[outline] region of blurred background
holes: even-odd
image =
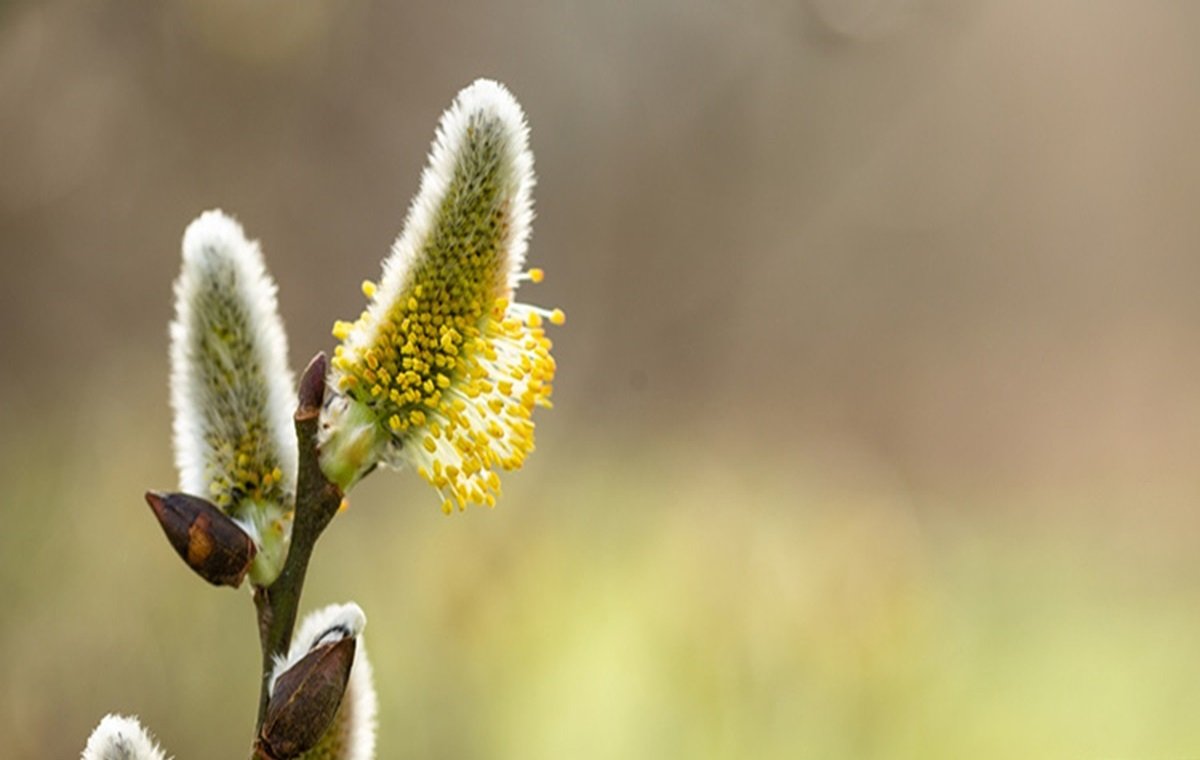
[[[317,548],[305,608],[353,598],[365,608],[381,700],[380,758],[844,758],[1183,757],[1200,748],[1200,471],[1200,146],[1200,4],[1109,0],[867,0],[392,4],[359,0],[172,0],[156,3],[0,2],[0,751],[7,758],[74,757],[105,712],[137,713],[178,758],[244,757],[253,726],[258,654],[250,595],[201,585],[171,552],[142,500],[143,489],[173,487],[165,333],[184,226],[216,205],[240,217],[277,277],[294,368],[331,346],[330,325],[361,310],[360,280],[375,278],[416,186],[438,115],[478,75],[505,81],[528,111],[539,180],[531,260],[548,278],[524,299],[567,310],[568,326],[556,330],[556,409],[538,418],[539,452],[506,485],[500,507],[443,518],[435,495],[414,476],[386,472],[367,480]]]

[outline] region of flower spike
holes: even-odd
[[[151,737],[135,718],[109,714],[104,717],[93,731],[82,754],[82,760],[163,760],[164,756],[162,751]]]
[[[275,284],[267,272],[258,245],[247,240],[238,222],[219,211],[208,211],[191,223],[184,234],[182,271],[175,285],[176,315],[171,327],[171,398],[174,411],[174,443],[181,490],[211,500],[247,530],[259,547],[250,575],[255,584],[266,585],[279,573],[286,550],[296,473],[296,445],[292,417],[292,376],[287,364],[287,342],[276,307]]]
[[[501,488],[497,470],[518,470],[534,447],[533,408],[549,405],[555,366],[542,323],[562,324],[563,313],[515,302],[512,295],[521,281],[541,281],[542,269],[523,271],[532,215],[533,163],[524,113],[507,89],[496,82],[480,79],[462,91],[442,117],[418,193],[409,210],[405,226],[385,263],[380,284],[363,283],[370,304],[355,323],[337,322],[333,334],[342,340],[332,361],[332,396],[322,417],[322,468],[329,479],[346,490],[379,463],[395,468],[408,464],[439,491],[445,513],[472,503],[493,506]]]

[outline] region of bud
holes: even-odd
[[[296,757],[315,746],[331,724],[340,707],[353,664],[356,642],[355,638],[345,638],[315,647],[275,680],[260,736],[261,743],[271,756],[280,760]]]
[[[289,539],[297,462],[291,373],[287,365],[287,343],[277,311],[274,281],[268,275],[258,245],[247,240],[239,223],[217,210],[199,216],[184,232],[182,272],[175,285],[176,313],[171,326],[171,399],[174,412],[174,441],[181,491],[202,496],[242,524],[260,549],[249,574],[256,584],[268,585],[281,570]]]
[[[379,463],[396,468],[408,463],[439,492],[444,512],[473,503],[493,506],[501,488],[497,470],[518,470],[534,447],[532,412],[536,406],[549,407],[555,366],[542,323],[562,323],[562,313],[515,302],[513,294],[520,282],[542,280],[541,269],[522,271],[532,217],[533,162],[524,113],[506,88],[490,80],[479,80],[462,91],[442,117],[418,193],[409,210],[405,227],[384,264],[381,282],[362,285],[370,303],[355,323],[337,322],[333,334],[342,340],[331,363],[332,396],[322,414],[321,465],[326,476],[345,491]]]
[[[109,714],[102,719],[89,738],[82,755],[82,760],[164,760],[163,752],[135,718]]]
[[[315,746],[303,755],[304,760],[373,760],[375,754],[377,699],[373,683],[372,671],[361,632],[365,619],[357,605],[351,604],[329,606],[308,616],[295,639],[295,644],[301,646],[307,641],[326,641],[332,636],[343,635],[343,631],[350,631],[358,640],[349,680],[340,706],[330,726]]]
[[[150,491],[145,494],[145,498],[158,520],[171,544],[179,555],[195,572],[213,585],[240,586],[256,554],[256,547],[250,536],[235,522],[212,504],[198,497],[180,493],[162,494]]]
[[[328,370],[328,361],[324,352],[318,352],[313,358],[301,376],[298,392],[298,407],[295,416],[302,417],[318,414],[323,405],[325,390],[326,375]]]
[[[264,750],[280,760],[303,752],[308,760],[368,760],[374,753],[375,696],[370,680],[370,667],[357,643],[365,624],[365,616],[357,604],[350,603],[343,605],[331,605],[309,614],[298,628],[286,655],[278,658],[269,682],[270,696],[260,742]]]

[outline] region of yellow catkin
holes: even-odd
[[[333,333],[345,342],[331,361],[339,389],[368,410],[384,432],[394,453],[415,465],[420,476],[440,490],[445,513],[470,503],[493,506],[501,484],[495,470],[518,469],[534,447],[533,408],[549,406],[555,367],[543,323],[563,324],[563,311],[537,309],[512,301],[506,245],[508,225],[505,178],[489,167],[501,166],[498,124],[478,122],[467,131],[460,164],[456,168],[435,225],[415,255],[401,287],[352,323],[336,322]],[[379,299],[382,289],[367,281],[361,286],[367,297]],[[535,268],[526,272],[525,278],[540,283],[545,273]]]

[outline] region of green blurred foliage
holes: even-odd
[[[434,496],[413,479],[385,472],[368,478],[317,548],[305,607],[354,598],[368,610],[366,645],[375,664],[381,700],[381,757],[980,757],[1180,754],[1200,740],[1189,710],[1200,690],[1200,666],[1192,656],[1200,579],[1072,520],[1036,523],[918,511],[895,485],[863,463],[818,456],[819,470],[782,456],[739,457],[681,441],[634,449],[600,437],[571,449],[572,431],[551,423],[538,458],[510,481],[501,507],[444,518]],[[154,391],[122,399],[115,383],[56,423],[13,413],[26,436],[6,442],[0,478],[12,503],[0,541],[4,617],[0,619],[0,724],[8,757],[70,757],[99,716],[110,709],[139,714],[179,757],[239,756],[247,744],[256,692],[257,648],[250,595],[199,583],[171,551],[138,495],[142,487],[172,482],[167,446],[165,406],[141,412]]]

